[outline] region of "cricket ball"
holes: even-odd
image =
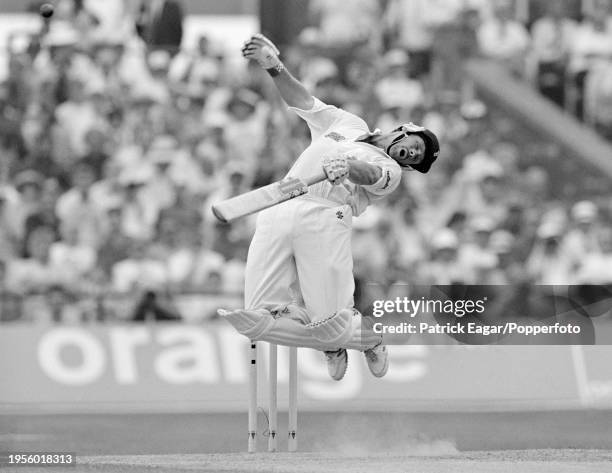
[[[53,15],[54,11],[54,8],[52,4],[48,3],[44,3],[40,8],[40,15],[45,18],[49,18]]]

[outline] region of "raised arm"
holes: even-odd
[[[310,110],[314,104],[314,98],[308,91],[285,67],[279,57],[279,51],[275,45],[267,38],[260,34],[256,34],[245,43],[242,49],[242,53],[245,58],[256,61],[260,66],[266,70],[273,79],[276,86],[283,99],[289,106],[298,108],[304,110]]]

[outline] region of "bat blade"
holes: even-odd
[[[257,212],[307,193],[309,186],[327,179],[325,175],[322,171],[321,174],[306,179],[302,179],[293,177],[288,177],[282,180],[245,193],[215,204],[212,207],[212,211],[216,218],[222,222],[227,223],[237,219]]]

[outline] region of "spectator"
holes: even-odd
[[[335,63],[330,61],[326,63],[321,62],[312,69],[313,88],[314,94],[320,97],[328,103],[340,106],[344,105],[349,99],[349,94],[342,84],[341,72],[338,68]]]
[[[474,275],[474,283],[481,284],[487,284],[490,271],[497,267],[498,263],[497,257],[490,244],[490,237],[496,226],[495,222],[492,218],[484,216],[480,216],[473,219],[470,223],[471,239],[463,243],[459,250],[458,259],[463,267],[470,268],[470,273]]]
[[[130,66],[126,66],[125,45],[125,37],[114,32],[96,39],[92,47],[91,54],[93,61],[94,70],[91,75],[91,80],[101,84],[101,89],[110,96],[115,104],[121,99],[122,91],[124,87],[128,86],[129,82],[126,78],[126,70]]]
[[[154,0],[152,1],[141,1],[141,7],[140,14],[137,20],[137,27],[140,34],[150,49],[164,49],[174,56],[178,51],[182,41],[183,33],[183,19],[184,15],[181,2],[177,0]]]
[[[54,266],[50,260],[50,248],[57,238],[54,228],[42,225],[34,228],[25,236],[25,246],[22,258],[12,260],[7,264],[6,275],[6,285],[9,290],[20,294],[39,293],[44,291],[55,285],[63,283],[64,277],[63,268]]]
[[[423,126],[434,131],[440,139],[451,141],[460,140],[466,136],[469,131],[469,125],[461,114],[459,106],[459,95],[451,90],[438,93],[436,104],[429,111],[424,118]]]
[[[408,205],[399,209],[401,215],[396,215],[393,219],[395,240],[398,242],[397,247],[397,253],[395,257],[400,265],[405,268],[410,268],[417,263],[424,259],[426,248],[422,232],[416,221],[415,210],[412,205]],[[394,211],[398,214],[398,208]]]
[[[535,223],[540,216],[533,213],[533,208],[529,212],[522,201],[509,202],[507,210],[507,216],[500,226],[501,231],[507,232],[513,237],[514,241],[513,247],[519,261],[524,261],[527,257],[532,245],[535,232]]]
[[[233,255],[226,261],[222,267],[221,279],[222,281],[222,292],[229,294],[241,294],[244,287],[244,277],[246,265],[246,260],[248,247],[245,245],[235,245]],[[207,281],[210,283],[210,273]]]
[[[225,127],[224,138],[229,158],[239,162],[250,176],[254,176],[257,158],[265,143],[265,127],[267,110],[265,104],[261,103],[260,97],[254,92],[248,89],[242,89],[235,92],[231,97],[226,106],[228,115],[228,122]]]
[[[169,298],[162,294],[151,291],[146,291],[138,304],[135,308],[131,317],[131,321],[141,322],[149,320],[166,321],[177,321],[182,319],[177,309]]]
[[[516,239],[512,234],[504,230],[497,230],[491,234],[489,241],[489,247],[496,258],[497,265],[490,269],[486,275],[483,274],[485,283],[489,285],[516,285],[524,282],[522,263],[522,259],[517,255],[516,248]]]
[[[25,227],[27,218],[39,212],[41,208],[41,204],[43,177],[39,172],[32,170],[27,170],[21,172],[14,177],[14,185],[18,193],[15,198],[6,201],[5,218],[8,225],[8,231],[17,238],[24,238],[26,229]]]
[[[69,235],[74,236],[79,244],[95,249],[99,244],[99,239],[102,223],[101,210],[91,196],[91,188],[96,179],[93,168],[84,160],[75,165],[72,180],[73,187],[60,196],[56,204],[55,211],[60,221],[61,225]]]
[[[481,150],[466,157],[462,169],[455,175],[453,184],[448,190],[448,196],[456,210],[464,211],[468,218],[483,216],[493,219],[496,225],[505,219],[507,210],[506,195],[503,188],[503,171],[500,165],[491,159],[489,152],[485,150]]]
[[[468,267],[464,266],[458,257],[459,251],[459,242],[457,237],[453,231],[445,228],[440,230],[432,236],[431,245],[431,259],[422,266],[421,280],[423,284],[439,285],[462,284],[467,284],[474,283],[474,278]]]
[[[105,131],[98,129],[90,129],[85,135],[84,139],[85,145],[85,152],[81,160],[91,166],[96,181],[102,177],[104,167],[110,156],[110,150],[112,150],[112,140]]]
[[[455,74],[455,71],[460,70],[467,59],[477,56],[479,51],[477,33],[481,20],[480,11],[471,4],[475,2],[471,1],[463,5],[457,16],[456,22],[448,23],[439,28],[432,46],[433,52],[436,59],[433,77],[433,86],[439,90],[450,89],[458,89],[461,85],[461,75]],[[486,6],[490,2],[484,2]]]
[[[6,267],[7,264],[5,260],[0,259],[0,322],[7,322],[20,320],[22,316],[21,303],[21,299],[18,294],[13,293],[7,286]]]
[[[18,237],[11,231],[10,218],[9,214],[7,212],[7,207],[9,206],[10,192],[6,187],[0,187],[0,261],[2,265],[2,276],[4,276],[5,264],[17,251]]]
[[[467,216],[464,211],[458,210],[451,215],[447,222],[445,226],[452,230],[457,236],[460,241],[464,241],[466,237],[466,233],[468,232],[467,220]]]
[[[612,142],[612,55],[609,60],[597,62],[591,69],[588,76],[585,80],[584,95],[584,117],[586,122],[593,126],[596,131],[602,136]]]
[[[550,191],[549,173],[544,168],[537,166],[529,166],[522,174],[522,178],[523,183],[520,189],[524,194],[527,200],[532,201],[544,201],[547,197]]]
[[[384,68],[383,76],[375,85],[375,94],[382,107],[386,110],[395,109],[401,109],[403,117],[410,117],[413,108],[424,104],[425,97],[423,87],[421,82],[409,78],[407,69],[408,65],[408,57],[402,50],[396,49],[387,53],[384,58]],[[385,122],[384,129],[390,129],[389,125]]]
[[[60,226],[61,235],[61,239],[53,243],[49,249],[49,262],[52,267],[62,268],[63,276],[64,281],[69,282],[72,288],[79,287],[84,280],[92,275],[96,262],[96,252],[94,247],[83,243],[79,240],[77,228],[68,224],[64,224]]]
[[[586,255],[579,268],[576,277],[576,284],[589,284],[612,285],[612,228],[608,226],[603,228],[598,234],[598,245],[601,250],[600,252],[591,252]]]
[[[88,10],[85,6],[85,2],[81,0],[59,0],[55,10],[55,23],[66,23],[75,29],[79,33],[81,40],[89,44],[90,36],[95,34],[94,30],[100,23],[99,19]]]
[[[379,3],[374,0],[312,0],[309,4],[309,12],[312,18],[312,23],[318,26],[320,40],[325,47],[332,48],[349,48],[369,41],[376,45],[380,30],[377,20],[379,16]]]
[[[176,158],[178,144],[175,138],[169,135],[165,135],[155,138],[145,158],[151,165],[152,172],[143,188],[141,192],[144,199],[152,205],[156,207],[158,213],[173,204],[176,198],[175,185],[168,172],[171,165]]]
[[[203,35],[198,38],[196,50],[192,52],[182,51],[173,59],[169,74],[172,79],[185,85],[187,92],[193,96],[207,96],[218,84],[223,72],[222,67],[222,55],[215,54],[212,50],[210,39],[205,35]]]
[[[432,51],[436,30],[444,24],[454,21],[460,11],[462,2],[457,0],[389,0],[384,17],[385,27],[391,39],[390,44],[403,49],[408,53],[413,76],[419,77],[430,72],[432,60]]]
[[[484,20],[478,31],[478,41],[481,53],[486,57],[497,61],[513,72],[522,75],[525,67],[524,60],[530,41],[529,33],[521,23],[513,19],[513,4],[511,0],[495,0],[492,16]]]
[[[585,12],[583,20],[577,26],[573,39],[570,55],[570,60],[568,68],[573,82],[575,96],[573,109],[579,118],[584,118],[584,95],[587,78],[591,70],[601,64],[612,59],[612,21],[610,15],[609,0],[592,0]]]
[[[565,104],[565,92],[566,70],[576,25],[574,21],[567,17],[567,6],[565,0],[559,0],[546,3],[546,12],[544,16],[535,21],[532,29],[531,58],[533,62],[535,81],[539,91],[563,108]]]
[[[55,21],[43,41],[43,48],[35,58],[33,66],[37,76],[41,79],[42,83],[48,85],[53,95],[45,98],[53,105],[66,101],[68,97],[68,84],[70,80],[80,81],[89,76],[94,69],[92,63],[88,56],[78,51],[77,46],[81,40],[79,33],[69,22]]]
[[[168,280],[168,275],[163,262],[150,255],[148,242],[144,240],[134,240],[131,248],[129,257],[116,263],[112,268],[112,288],[116,291],[122,293],[126,293],[134,291],[156,291],[164,288]]]
[[[199,235],[201,231],[202,216],[199,210],[201,203],[201,199],[197,195],[193,193],[185,185],[177,185],[175,188],[175,200],[170,206],[162,210],[159,215],[159,220],[166,218],[179,228],[185,231],[193,233],[195,235]]]
[[[89,199],[94,206],[102,211],[105,211],[120,204],[124,195],[124,190],[121,178],[125,176],[119,163],[111,158],[105,161],[99,180],[91,185],[88,193]]]
[[[110,280],[113,266],[120,261],[127,260],[133,247],[133,241],[123,233],[123,219],[122,215],[123,209],[119,201],[115,206],[111,206],[106,210],[107,214],[105,221],[105,225],[102,231],[101,244],[98,250],[97,257],[97,266],[102,272],[102,276],[104,280]]]
[[[598,224],[598,210],[596,205],[590,201],[582,201],[575,204],[571,210],[571,214],[572,226],[563,238],[562,245],[562,250],[569,262],[572,271],[578,270],[585,258],[590,254],[601,255],[601,250],[599,243],[599,234],[600,228]]]
[[[231,198],[245,192],[249,189],[249,186],[245,172],[242,166],[236,163],[233,163],[226,168],[227,175],[226,179],[217,191],[210,196],[205,205],[203,216],[204,220],[210,220],[212,213],[212,203]]]
[[[124,187],[123,208],[122,214],[123,220],[122,224],[123,232],[126,236],[135,240],[147,240],[152,238],[154,234],[154,226],[158,218],[159,207],[157,203],[148,201],[145,194],[142,190],[151,177],[151,169],[147,167],[125,170],[119,178]]]
[[[206,278],[201,285],[198,286],[201,291],[206,293],[217,294],[223,292],[223,279],[222,274],[220,270],[214,269],[207,273],[207,277]]]
[[[567,283],[572,280],[572,272],[570,262],[561,249],[560,241],[563,235],[564,230],[560,222],[549,220],[542,223],[537,231],[537,238],[526,263],[528,273],[533,283],[543,285],[562,285]]]
[[[170,99],[169,79],[168,77],[171,61],[171,54],[165,50],[153,50],[148,53],[146,57],[147,75],[143,75],[141,80],[149,90],[147,92],[157,100],[161,104],[167,104]],[[143,84],[133,84],[136,86]]]
[[[78,299],[72,292],[61,286],[51,286],[48,290],[43,303],[35,306],[30,305],[29,309],[33,314],[34,320],[48,320],[55,323],[64,322],[81,322],[83,318],[83,314],[79,308]]]
[[[86,84],[80,79],[73,79],[69,81],[67,101],[59,105],[56,110],[57,125],[61,132],[65,133],[69,139],[70,151],[70,156],[82,156],[87,152],[85,138],[89,131],[95,128],[100,128],[104,129],[106,126],[106,121],[96,101],[102,99],[102,91],[98,84]]]
[[[320,42],[319,29],[312,27],[308,27],[301,32],[297,39],[297,45],[291,53],[294,55],[295,67],[305,86],[312,90],[323,77],[330,74],[337,75],[339,71],[334,61],[325,55],[325,51]]]
[[[121,0],[86,0],[85,5],[89,13],[95,20],[98,24],[96,30],[92,34],[95,40],[108,38],[118,34],[123,36],[134,29],[134,19],[129,7],[132,2]]]
[[[354,219],[352,242],[352,247],[353,257],[355,264],[357,276],[361,278],[366,282],[373,282],[384,283],[385,279],[389,251],[385,244],[378,240],[381,230],[383,235],[388,236],[389,222],[382,222],[383,218],[383,210],[379,208],[374,207],[369,209],[366,215]]]
[[[187,229],[178,229],[177,238],[180,243],[166,256],[170,282],[176,289],[188,291],[199,290],[211,282],[210,277],[213,272],[218,272],[221,278],[220,287],[222,289],[222,273],[226,258],[211,249],[206,237]]]

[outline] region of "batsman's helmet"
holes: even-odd
[[[405,136],[412,135],[419,135],[424,141],[426,146],[424,159],[420,163],[408,165],[412,168],[422,173],[427,173],[431,167],[433,163],[438,157],[440,149],[438,140],[435,134],[431,131],[423,127],[416,125],[412,123],[402,125],[391,132],[393,134],[397,134],[385,151],[388,153],[391,147],[401,141]]]

